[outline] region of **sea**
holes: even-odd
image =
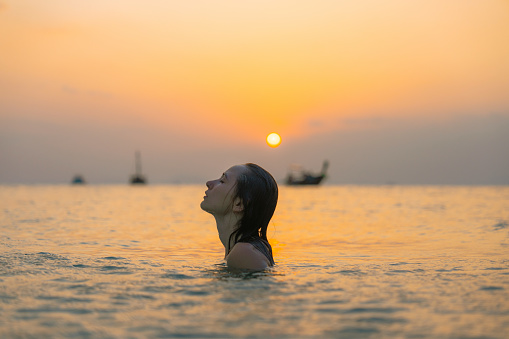
[[[333,186],[297,187],[280,186],[279,202],[267,235],[273,247],[276,266],[261,272],[229,271],[224,262],[224,249],[219,240],[213,217],[199,209],[206,185],[84,185],[80,186],[58,185],[0,186],[0,338],[451,338],[480,339],[509,337],[509,186]]]

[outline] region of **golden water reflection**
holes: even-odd
[[[454,336],[502,338],[509,329],[509,258],[508,254],[509,224],[509,187],[441,187],[361,186],[281,187],[279,204],[268,234],[275,253],[276,267],[265,272],[249,273],[228,272],[222,261],[223,249],[218,239],[213,218],[199,209],[204,186],[93,186],[73,187],[61,186],[3,187],[0,191],[1,211],[0,302],[5,326],[0,327],[1,337],[73,336],[78,337],[171,337],[186,336],[307,338],[312,337],[384,338],[405,337],[449,337]]]

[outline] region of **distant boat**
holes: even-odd
[[[86,182],[82,175],[75,175],[72,180],[71,183],[71,184],[76,185],[81,185],[86,184]]]
[[[142,175],[141,164],[141,157],[140,152],[137,151],[135,154],[135,174],[131,176],[130,181],[131,184],[146,184],[146,180],[144,176]]]
[[[326,176],[326,172],[328,168],[329,163],[326,159],[323,163],[322,169],[319,174],[315,174],[305,171],[300,170],[295,173],[297,171],[290,171],[287,176],[286,183],[288,185],[317,185],[321,183]]]

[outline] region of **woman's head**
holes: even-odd
[[[208,189],[201,205],[202,209],[216,216],[225,215],[232,212],[238,216],[238,221],[231,236],[234,240],[234,243],[254,237],[260,237],[266,240],[267,227],[274,213],[277,204],[278,194],[278,186],[271,174],[261,167],[255,164],[249,163],[247,164],[234,166],[229,169],[218,179],[206,182]]]

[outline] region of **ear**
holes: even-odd
[[[239,213],[244,211],[244,207],[243,202],[241,198],[238,197],[234,199],[233,204],[233,212]]]

